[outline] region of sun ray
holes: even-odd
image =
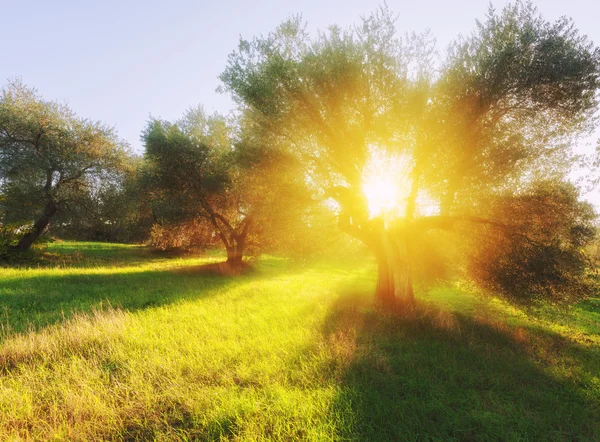
[[[385,218],[399,217],[404,215],[406,207],[406,201],[410,191],[409,176],[411,165],[411,157],[404,155],[392,155],[380,148],[373,146],[370,150],[370,156],[363,172],[363,191],[368,203],[369,211],[371,218],[381,216]]]
[[[391,154],[379,147],[371,146],[369,159],[363,171],[363,191],[368,203],[369,213],[371,218],[381,217],[385,220],[406,216],[406,208],[411,188],[411,171],[413,167],[413,158],[407,154]],[[439,203],[422,189],[416,198],[417,214],[426,215],[431,215],[439,212]]]

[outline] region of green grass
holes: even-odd
[[[134,246],[67,242],[50,244],[44,257],[33,268],[0,268],[1,341],[0,354],[0,440],[350,440],[363,441],[422,440],[600,440],[600,299],[589,300],[568,310],[546,307],[526,312],[499,301],[479,298],[458,286],[421,291],[419,307],[395,315],[383,314],[370,307],[375,268],[367,262],[296,266],[284,260],[265,257],[253,272],[232,278],[195,271],[219,257],[168,258]]]

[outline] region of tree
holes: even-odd
[[[71,206],[69,211],[64,211],[56,215],[55,221],[48,231],[52,234],[64,238],[69,238],[84,241],[102,241],[126,243],[142,242],[148,239],[153,222],[152,216],[140,177],[143,163],[141,157],[132,157],[127,162],[127,167],[109,180],[104,180],[96,187],[95,191],[82,198],[82,204]]]
[[[156,120],[150,121],[144,135],[146,168],[145,172],[147,185],[151,193],[154,214],[157,219],[172,223],[193,220],[210,224],[211,229],[205,229],[207,234],[215,232],[227,250],[227,262],[233,266],[241,264],[249,228],[252,222],[252,217],[244,209],[231,187],[233,173],[231,161],[231,147],[229,134],[224,119],[218,115],[207,119],[203,111],[199,108],[187,113],[181,121],[174,123]]]
[[[114,179],[127,162],[128,156],[127,148],[117,137],[114,130],[102,124],[79,118],[65,105],[42,99],[35,89],[29,88],[17,79],[3,88],[0,98],[0,223],[13,226],[17,231],[24,232],[13,249],[27,250],[43,232],[56,214],[80,207],[90,210],[85,204],[102,183]]]
[[[289,156],[269,148],[268,142],[242,121],[230,122],[217,114],[207,117],[200,106],[188,111],[182,119],[174,123],[152,120],[143,136],[146,145],[144,177],[157,223],[154,229],[156,240],[163,245],[200,245],[206,247],[219,240],[227,251],[227,264],[237,268],[250,247],[254,251],[281,247],[290,225],[298,226],[306,212],[305,208],[310,204],[304,180],[291,170],[296,166]]]
[[[433,229],[450,229],[463,222],[494,229],[511,238],[525,241],[530,233],[486,216],[485,203],[505,194],[517,200],[542,177],[563,180],[574,158],[570,149],[576,136],[591,130],[599,81],[600,52],[564,18],[554,23],[545,22],[530,3],[516,2],[497,14],[491,7],[485,22],[479,22],[473,34],[454,43],[441,69],[436,70],[433,58],[434,48],[429,34],[397,37],[392,13],[385,6],[348,31],[335,27],[311,39],[298,17],[286,21],[269,36],[241,41],[220,78],[231,93],[244,113],[301,160],[312,183],[319,187],[318,194],[336,200],[340,227],[372,250],[378,263],[377,302],[392,309],[399,295],[405,302],[413,301],[413,259],[424,235]],[[393,205],[381,199],[393,188]],[[576,278],[583,271],[580,267],[571,274]]]

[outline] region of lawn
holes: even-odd
[[[237,277],[202,272],[203,265],[213,263],[220,257],[171,257],[154,254],[141,247],[111,244],[59,242],[49,245],[44,259],[29,267],[0,268],[0,440],[316,440],[390,441],[395,440],[600,440],[600,299],[592,299],[568,309],[547,306],[525,311],[494,299],[477,297],[459,284],[420,291],[418,307],[393,315],[381,313],[370,306],[376,268],[366,260],[300,265],[268,256],[257,262],[254,270]]]

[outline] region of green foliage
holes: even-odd
[[[7,259],[10,251],[10,247],[15,244],[15,240],[17,236],[17,227],[4,224],[0,226],[0,260],[4,260]]]
[[[92,193],[81,197],[80,204],[70,207],[70,211],[64,211],[57,214],[55,223],[50,228],[50,233],[64,239],[76,239],[82,241],[105,241],[126,243],[141,242],[148,240],[153,221],[152,216],[141,177],[142,163],[141,158],[131,158],[126,169],[121,171],[114,179],[101,181]]]
[[[20,226],[22,231],[33,225],[26,245],[24,236],[18,244],[27,248],[41,234],[56,212],[75,211],[77,206],[83,206],[90,196],[105,184],[114,180],[128,159],[127,148],[117,138],[113,130],[105,125],[76,117],[66,105],[44,100],[34,91],[17,80],[4,87],[0,96],[0,223]]]
[[[529,2],[517,2],[507,6],[498,15],[491,6],[485,21],[477,23],[477,29],[470,36],[457,40],[445,72],[447,85],[454,88],[454,94],[461,97],[478,96],[480,108],[494,107],[493,112],[515,112],[525,116],[540,112],[559,120],[568,126],[585,121],[581,117],[589,117],[597,104],[595,91],[598,87],[598,68],[600,52],[584,35],[579,34],[572,21],[564,17],[553,23],[545,22],[535,7]]]
[[[477,23],[477,28],[471,35],[458,39],[449,53],[438,83],[436,102],[438,113],[448,123],[440,127],[441,150],[431,159],[430,168],[438,170],[437,175],[449,183],[443,192],[458,200],[447,203],[472,205],[474,192],[480,200],[499,186],[528,186],[532,177],[541,179],[565,177],[576,159],[571,149],[578,136],[591,132],[595,124],[594,114],[598,107],[597,93],[600,83],[600,50],[575,28],[572,21],[562,18],[553,23],[546,22],[530,2],[517,2],[508,5],[499,13],[491,8],[485,20]]]
[[[150,122],[143,136],[146,147],[144,168],[142,172],[142,181],[150,198],[151,209],[158,225],[153,230],[152,241],[159,248],[203,248],[214,243],[214,236],[221,240],[227,249],[234,246],[237,237],[249,221],[247,209],[236,186],[237,166],[232,148],[232,135],[224,119],[217,115],[207,118],[201,108],[189,110],[182,120],[172,123],[155,120]]]
[[[511,195],[500,198],[492,204],[490,218],[503,221],[505,227],[501,230],[488,228],[478,236],[470,233],[472,239],[476,238],[471,245],[475,257],[470,263],[470,275],[483,286],[519,302],[530,302],[534,300],[548,300],[554,302],[574,302],[596,294],[599,287],[593,272],[595,266],[584,250],[596,237],[596,215],[590,204],[578,201],[578,192],[574,187],[550,182],[540,182],[532,189],[516,196]]]
[[[145,156],[147,161],[146,173],[149,180],[155,180],[161,183],[161,187],[170,192],[169,197],[178,197],[183,201],[195,192],[205,196],[209,194],[224,191],[229,181],[228,170],[227,146],[221,145],[209,144],[209,137],[198,136],[196,132],[203,129],[191,127],[186,130],[181,128],[176,124],[155,120],[150,122],[143,136],[146,146]]]

